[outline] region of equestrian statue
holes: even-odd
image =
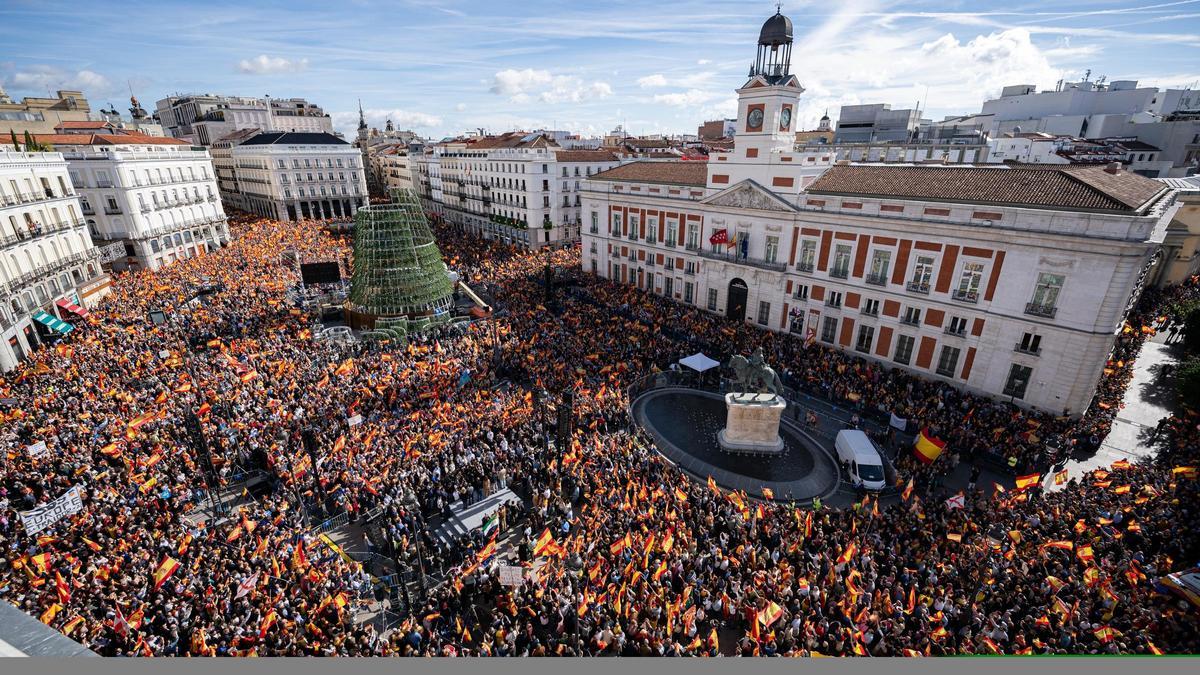
[[[740,355],[736,355],[731,358],[729,364],[736,374],[735,383],[739,391],[747,392],[781,394],[783,386],[778,374],[766,363],[760,346],[752,354],[749,359]]]

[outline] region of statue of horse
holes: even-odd
[[[781,393],[783,386],[778,374],[769,366],[765,364],[757,365],[752,364],[750,360],[740,355],[736,355],[731,358],[729,365],[736,373],[737,384],[743,391],[761,393],[769,392],[777,395]]]

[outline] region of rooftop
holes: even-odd
[[[469,142],[468,149],[474,150],[485,149],[528,148],[545,148],[554,147],[554,143],[541,134],[515,131],[495,136],[487,136]]]
[[[1141,211],[1168,189],[1160,182],[1126,171],[1113,174],[1098,166],[1057,166],[1053,168],[946,166],[840,165],[829,168],[807,189],[810,194],[855,195],[1051,209],[1129,213]]]
[[[347,141],[325,132],[314,133],[298,132],[263,132],[241,143],[242,146],[265,145],[350,145]]]
[[[556,160],[560,162],[600,162],[617,161],[617,157],[613,152],[606,150],[559,150],[555,152]]]
[[[190,146],[188,142],[179,139],[163,137],[150,136],[134,132],[92,134],[86,133],[56,134],[33,134],[34,139],[40,144],[48,144],[54,146],[73,146],[144,145],[175,145]],[[0,135],[0,143],[12,145],[10,137]]]
[[[656,183],[702,187],[707,184],[707,163],[691,161],[636,161],[592,175],[591,180],[599,180],[621,182]]]

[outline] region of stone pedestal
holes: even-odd
[[[776,394],[730,393],[725,396],[727,411],[727,423],[725,428],[718,432],[718,441],[721,447],[729,452],[735,453],[771,455],[781,453],[784,448],[784,442],[779,434],[780,419],[786,407],[786,402]]]

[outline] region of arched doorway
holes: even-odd
[[[727,318],[740,322],[745,320],[747,300],[748,296],[748,288],[745,282],[739,278],[735,278],[730,281],[727,292],[727,305],[726,314]]]

